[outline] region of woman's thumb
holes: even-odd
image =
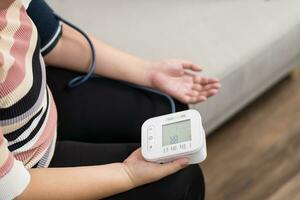
[[[184,168],[189,165],[189,160],[186,158],[183,158],[179,159],[169,163],[163,164],[163,170],[165,176],[166,174],[166,176],[177,172],[178,171]]]

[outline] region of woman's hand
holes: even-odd
[[[145,161],[141,154],[141,151],[142,150],[138,149],[132,153],[123,163],[124,170],[125,170],[129,178],[132,183],[132,187],[135,187],[160,180],[162,178],[172,174],[184,168],[188,165],[188,159],[184,158],[169,163],[163,164],[153,163]]]
[[[151,63],[148,69],[148,78],[150,83],[153,88],[158,89],[163,92],[186,104],[191,104],[198,103],[204,101],[209,97],[215,95],[219,90],[221,86],[218,79],[214,78],[207,78],[197,75],[192,72],[198,72],[202,71],[201,67],[189,61],[181,60],[167,60],[153,63]]]

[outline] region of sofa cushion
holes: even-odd
[[[116,47],[137,55],[150,59],[155,59],[176,57],[189,59],[205,67],[204,75],[220,77],[223,87],[219,95],[202,104],[191,106],[201,111],[206,129],[210,132],[276,82],[298,64],[300,51],[300,0],[294,0],[184,0],[132,0],[128,1],[114,0],[105,1],[93,0],[86,1],[82,0],[51,0],[50,4],[66,17],[100,38]]]

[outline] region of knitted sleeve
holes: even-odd
[[[1,126],[0,129],[0,199],[3,200],[8,200],[13,199],[21,194],[25,189],[29,183],[30,181],[30,176],[29,172],[25,169],[23,163],[15,159],[13,155],[9,150],[8,148],[7,141],[4,137],[1,130]]]

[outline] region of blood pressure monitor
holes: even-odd
[[[195,164],[204,161],[207,155],[206,145],[205,132],[202,125],[201,117],[199,112],[195,110],[189,110],[156,117],[146,120],[142,126],[142,154],[144,158],[148,161],[162,163],[170,162],[179,158],[184,157],[188,158],[190,164]]]

